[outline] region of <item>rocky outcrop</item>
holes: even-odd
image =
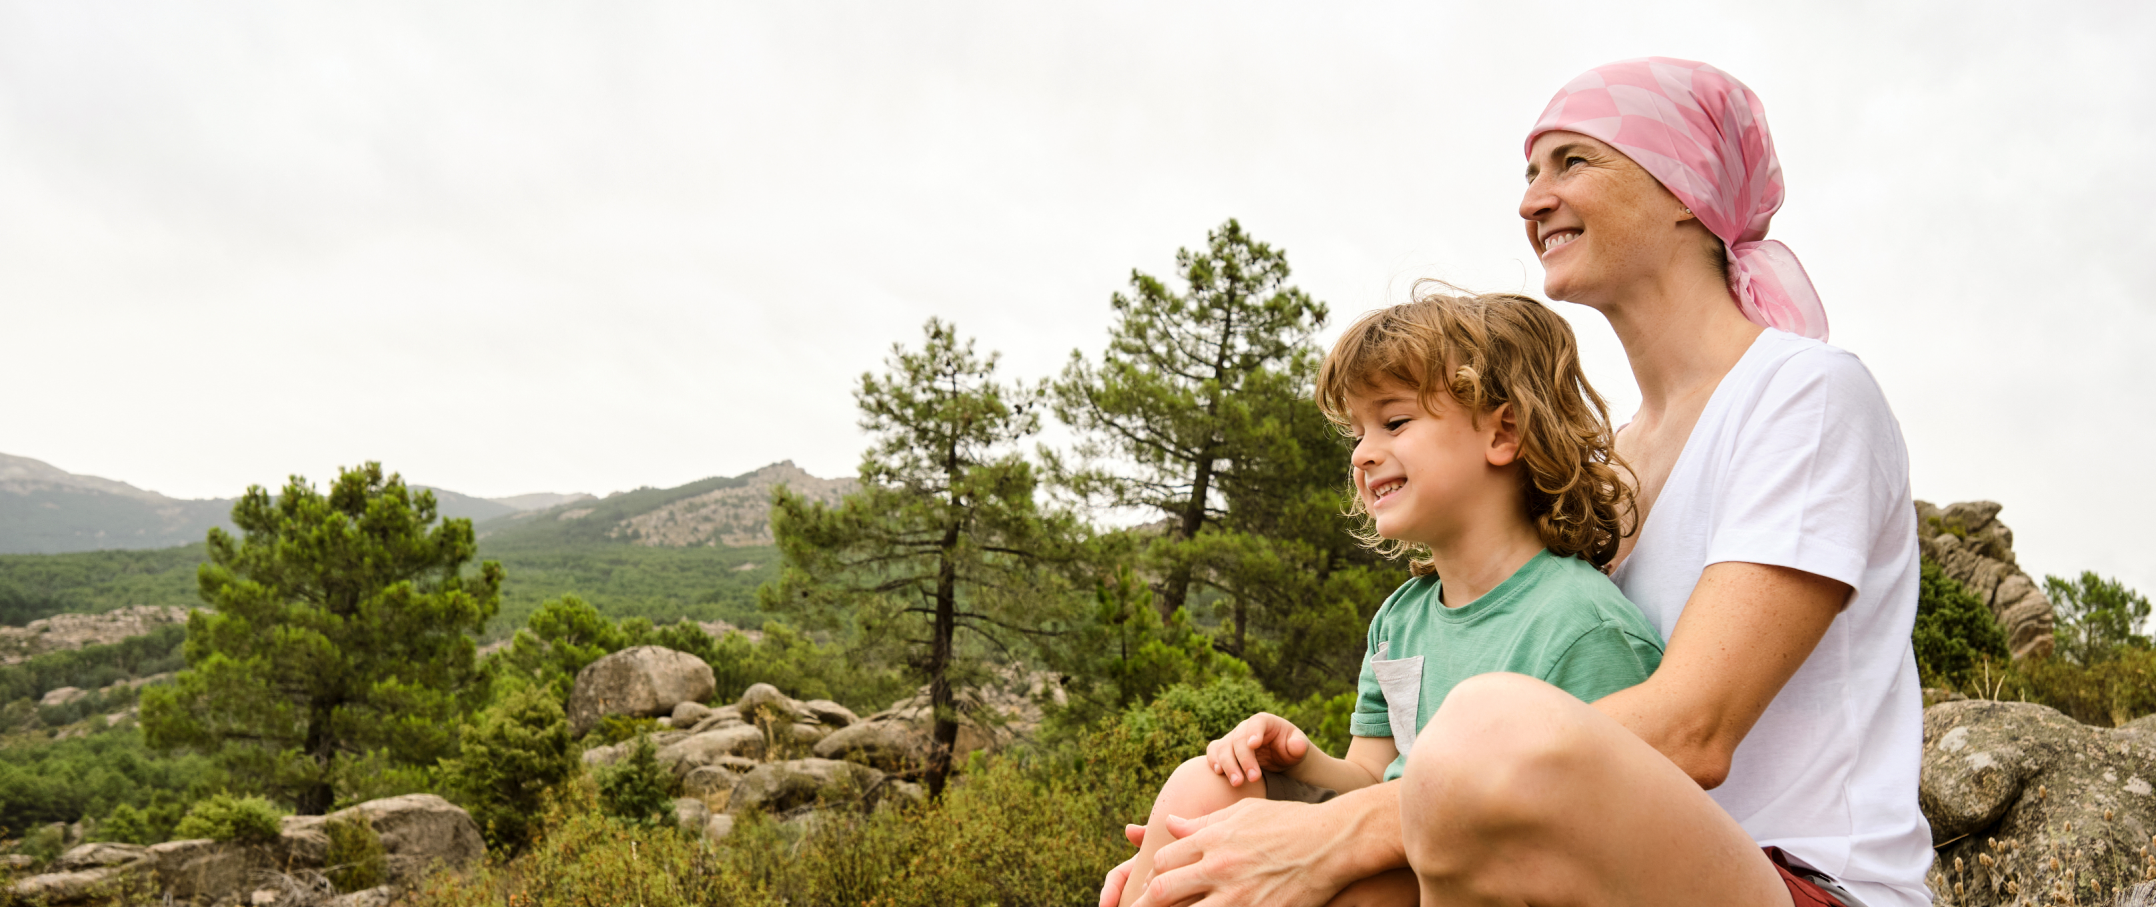
[[[39,654],[119,642],[126,639],[147,634],[163,626],[187,621],[188,610],[180,607],[139,605],[95,614],[62,614],[33,621],[22,627],[0,627],[0,665],[14,664]]]
[[[857,799],[868,796],[887,774],[876,769],[850,762],[810,758],[761,765],[741,778],[732,792],[726,811],[736,815],[751,810],[780,813],[837,799]]]
[[[406,887],[438,868],[462,868],[483,859],[486,850],[477,826],[464,810],[433,794],[418,794],[369,801],[329,815],[285,817],[279,838],[263,845],[186,839],[148,847],[108,843],[85,844],[64,853],[46,873],[19,880],[10,891],[16,901],[68,904],[94,901],[216,904],[244,901],[262,878],[290,879],[313,871],[318,884],[330,846],[326,825],[336,822],[365,822],[378,834],[384,850],[390,883]],[[343,902],[350,907],[386,904],[389,891],[383,888],[368,897]]]
[[[1926,711],[1920,801],[1933,832],[1938,857],[1930,883],[1943,907],[2066,903],[2109,904],[2143,881],[2156,879],[2156,859],[2150,851],[2156,831],[2156,715],[2113,730],[2083,725],[2054,710],[2035,704],[1968,700],[1939,704]]]
[[[790,461],[782,461],[741,477],[736,484],[673,501],[653,510],[623,520],[610,530],[611,537],[626,539],[638,545],[666,547],[722,546],[735,547],[774,544],[768,520],[773,490],[781,485],[811,500],[834,505],[857,485],[853,478],[823,479],[809,474]]]
[[[2003,506],[1989,501],[1961,502],[1941,508],[1917,500],[1919,546],[1924,557],[1938,564],[1945,574],[1957,581],[1988,606],[2005,634],[2012,658],[2049,655],[2053,648],[2054,609],[2038,583],[2022,571],[2015,560],[2012,530],[1996,518]]]
[[[639,646],[605,656],[586,666],[576,677],[568,708],[572,733],[580,737],[598,725],[602,718],[609,715],[653,716],[668,715],[681,703],[707,700],[717,688],[711,667],[694,655],[656,646]]]
[[[764,732],[756,727],[744,724],[726,727],[691,735],[658,751],[657,760],[677,776],[684,776],[696,768],[712,764],[728,757],[755,759],[763,757],[768,746]]]

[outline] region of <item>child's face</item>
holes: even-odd
[[[1517,509],[1518,481],[1509,467],[1517,457],[1517,434],[1508,406],[1473,420],[1469,410],[1442,393],[1430,400],[1436,410],[1426,409],[1414,388],[1392,381],[1348,396],[1352,430],[1357,439],[1352,458],[1355,487],[1380,536],[1441,548],[1456,533],[1477,523],[1477,516],[1494,508]]]

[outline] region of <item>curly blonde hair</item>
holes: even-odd
[[[1630,471],[1615,451],[1606,403],[1588,382],[1581,367],[1576,340],[1568,324],[1544,304],[1516,294],[1450,295],[1427,288],[1458,289],[1428,279],[1416,283],[1411,302],[1367,314],[1344,332],[1322,364],[1316,384],[1316,403],[1343,431],[1349,427],[1349,396],[1390,380],[1416,389],[1427,408],[1441,390],[1478,417],[1511,403],[1518,426],[1526,511],[1544,546],[1557,556],[1579,556],[1606,571],[1622,538],[1634,529],[1635,496],[1618,471]],[[1359,493],[1348,512],[1365,520],[1356,537],[1388,556],[1411,555],[1411,568],[1417,577],[1435,571],[1426,548],[1408,542],[1379,538]]]

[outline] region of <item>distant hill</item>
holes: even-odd
[[[533,546],[626,544],[667,548],[768,546],[775,543],[769,526],[769,499],[774,488],[782,484],[814,500],[833,503],[856,486],[853,478],[826,479],[813,476],[787,460],[739,476],[710,478],[669,489],[642,488],[598,498],[584,496],[541,510],[518,513],[478,523],[477,530],[486,547],[496,549]]]
[[[160,549],[201,542],[211,526],[233,530],[229,515],[236,498],[176,499],[120,481],[71,473],[32,458],[0,454],[0,554],[45,554],[88,551]],[[589,495],[532,494],[499,499],[479,498],[433,487],[441,516],[485,521],[579,499],[589,499]]]
[[[489,636],[509,634],[545,601],[575,593],[612,618],[639,616],[666,623],[685,618],[760,627],[764,617],[755,607],[756,588],[777,574],[778,559],[769,527],[769,497],[780,483],[819,501],[833,502],[854,487],[854,479],[819,479],[787,461],[733,477],[715,477],[668,489],[642,488],[601,498],[579,494],[537,494],[487,500],[433,488],[444,516],[473,518],[479,537],[479,559],[500,561],[507,572],[502,610],[489,627]],[[182,501],[103,479],[69,474],[34,460],[7,456],[0,463],[39,469],[35,493],[78,495],[24,515],[31,498],[0,473],[0,625],[17,625],[55,614],[100,612],[131,605],[199,606],[194,570],[204,557],[202,539],[210,525],[225,525],[232,500]],[[140,507],[119,513],[145,526],[164,509],[195,507],[204,512],[195,523],[169,530],[161,550],[89,550],[152,548],[155,542],[124,542],[117,517],[95,522],[99,504],[114,512],[129,501]],[[18,539],[46,532],[70,514],[87,529],[80,537],[60,537],[73,547],[29,548]]]

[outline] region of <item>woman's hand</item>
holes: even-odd
[[[1099,907],[1117,907],[1123,889],[1127,883],[1136,858],[1135,856],[1114,867],[1106,876],[1099,902]],[[1146,825],[1126,824],[1125,835],[1132,845],[1142,847],[1146,832]]]
[[[1261,771],[1282,772],[1300,763],[1310,750],[1309,741],[1302,731],[1286,719],[1267,713],[1259,713],[1248,718],[1227,735],[1207,745],[1209,767],[1223,775],[1232,787],[1262,779]]]

